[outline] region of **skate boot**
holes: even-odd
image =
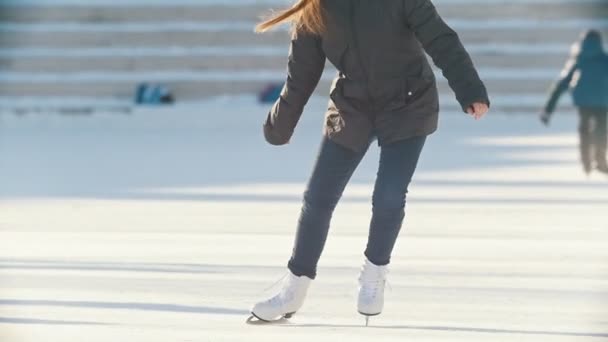
[[[291,318],[302,306],[308,289],[312,280],[305,276],[297,276],[290,272],[283,281],[282,286],[278,293],[272,297],[266,300],[257,303],[252,307],[251,312],[252,316],[264,322],[270,322],[282,318]]]
[[[377,266],[366,259],[361,271],[359,279],[358,312],[366,317],[366,327],[369,323],[369,317],[378,315],[382,312],[384,304],[384,293],[386,278],[388,271],[387,266]]]

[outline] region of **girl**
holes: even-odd
[[[574,104],[578,107],[580,122],[579,127],[581,160],[584,172],[589,174],[594,167],[592,163],[595,158],[595,167],[598,171],[608,174],[608,164],[606,158],[608,140],[607,135],[608,91],[608,55],[603,51],[601,35],[598,31],[591,30],[583,34],[581,41],[574,45],[571,56],[562,73],[562,77],[553,87],[551,95],[542,115],[541,120],[545,125],[549,124],[550,118],[562,93],[571,87]]]
[[[265,138],[272,145],[282,145],[288,143],[305,105],[319,82],[327,58],[339,71],[332,85],[320,151],[305,193],[292,256],[288,263],[288,274],[276,295],[253,306],[251,314],[264,322],[293,315],[302,305],[309,286],[316,275],[316,268],[326,240],[332,214],[350,177],[365,154],[372,140],[377,139],[381,148],[380,161],[373,197],[373,208],[365,259],[359,280],[358,312],[367,317],[380,314],[383,307],[384,285],[392,251],[404,218],[405,197],[427,135],[436,131],[438,120],[438,93],[433,72],[424,54],[428,53],[447,79],[464,111],[479,120],[488,110],[489,102],[486,90],[457,35],[440,17],[430,0],[300,0],[291,8],[258,26],[256,30],[262,32],[289,20],[293,25],[287,80],[264,125]]]

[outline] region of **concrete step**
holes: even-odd
[[[0,48],[29,47],[70,48],[103,47],[121,47],[128,46],[133,48],[152,47],[163,47],[167,48],[176,47],[203,46],[211,47],[226,46],[227,42],[234,46],[247,45],[282,45],[287,46],[290,38],[286,32],[272,32],[261,35],[245,31],[194,31],[190,32],[26,32],[11,34],[0,34]],[[516,30],[460,30],[460,35],[465,45],[485,43],[493,44],[510,43],[531,44],[535,43],[548,44],[569,44],[578,39],[581,30],[575,29],[556,29],[543,28],[532,31]],[[604,30],[604,34],[608,34],[608,30]]]
[[[224,20],[255,20],[270,13],[270,9],[278,10],[285,7],[281,5],[256,4],[238,5],[228,2],[224,4],[198,5],[178,5],[156,6],[126,5],[120,6],[43,6],[7,6],[0,3],[0,21],[21,22],[59,22],[72,21],[93,23],[98,22],[124,22],[188,20],[199,21],[216,20],[220,18]],[[587,2],[574,0],[570,2],[561,2],[550,4],[539,2],[532,2],[527,4],[506,2],[495,4],[480,4],[476,6],[464,6],[460,3],[436,1],[436,5],[441,15],[446,18],[459,18],[475,20],[482,18],[503,18],[507,17],[536,20],[541,19],[558,19],[571,18],[579,16],[590,18],[608,18],[608,6],[602,6],[601,2]]]
[[[0,47],[43,47],[66,48],[103,47],[120,47],[129,46],[133,48],[146,47],[163,47],[168,48],[186,46],[225,46],[227,41],[236,46],[241,45],[262,44],[260,45],[279,44],[286,45],[289,41],[289,37],[286,32],[273,32],[263,35],[258,35],[251,32],[216,32],[206,31],[199,32],[124,32],[120,33],[114,32],[29,32],[14,34],[0,34]]]
[[[0,57],[17,59],[28,58],[87,58],[104,57],[108,58],[123,57],[137,57],[141,58],[154,57],[222,57],[238,56],[258,58],[259,57],[283,57],[287,55],[288,44],[283,43],[279,44],[265,45],[255,42],[247,45],[234,45],[227,43],[223,45],[213,46],[152,46],[135,47],[129,46],[57,48],[53,47],[0,47]],[[466,48],[469,53],[480,56],[507,56],[511,57],[524,56],[540,56],[563,55],[571,52],[572,42],[554,43],[520,43],[499,42],[495,43],[466,43]]]
[[[0,3],[0,92],[4,96],[76,96],[130,99],[138,82],[159,80],[170,86],[181,100],[193,100],[220,95],[257,93],[268,81],[283,81],[289,36],[284,29],[258,36],[251,31],[259,16],[271,7],[280,8],[281,0],[237,1],[224,2],[211,0],[192,1],[180,6],[186,0],[177,0],[171,4],[152,1],[128,0],[101,5],[105,0],[92,0],[85,5],[69,0],[44,0],[49,5],[5,6],[20,1],[6,0]],[[535,94],[540,99],[564,64],[569,47],[583,29],[597,26],[608,36],[608,7],[603,0],[555,1],[549,5],[546,0],[435,0],[440,12],[459,33],[480,69],[512,68],[515,77],[506,73],[491,74],[486,81],[491,94],[498,96],[513,94]],[[510,112],[525,108],[536,111],[538,106],[528,101],[522,104],[515,101],[499,101],[494,104]],[[327,97],[329,82],[326,76],[316,93]],[[444,98],[454,98],[443,79],[439,86]],[[241,77],[237,74],[252,75],[259,69],[259,77]],[[331,79],[333,69],[328,67],[327,73]],[[216,76],[206,77],[206,72]]]
[[[173,56],[113,57],[32,57],[6,58],[0,57],[0,72],[40,72],[57,73],[64,72],[69,73],[104,70],[110,72],[124,71],[129,72],[184,70],[201,71],[219,69],[238,71],[245,71],[259,69],[263,70],[280,68],[286,66],[287,56],[237,56]],[[515,56],[494,56],[473,54],[472,57],[476,65],[481,68],[520,67],[524,69],[555,68],[557,73],[566,61],[567,53],[561,54],[551,54],[544,56],[519,55]],[[333,69],[327,62],[329,71]]]
[[[7,113],[25,114],[34,113],[44,113],[55,112],[74,115],[83,114],[92,114],[101,112],[106,113],[131,113],[137,106],[129,99],[110,99],[84,98],[80,97],[75,101],[70,101],[69,98],[61,97],[55,97],[47,98],[39,97],[35,99],[31,98],[5,98],[5,101],[0,100],[0,115]],[[541,106],[528,104],[515,106],[506,106],[500,105],[492,105],[490,115],[506,115],[504,114],[538,116],[540,112]],[[441,105],[441,115],[464,115],[459,105]],[[267,104],[264,108],[242,114],[253,115],[258,117],[262,122],[271,104]],[[566,104],[562,104],[555,110],[558,112],[571,114],[575,114],[577,110],[573,106]],[[198,103],[209,99],[201,99],[203,100],[181,102],[176,105],[180,106],[194,106]],[[221,99],[228,107],[230,104],[230,97],[225,96],[216,99]],[[311,99],[311,102],[326,101],[325,98],[318,97]],[[323,111],[316,112],[320,124],[322,121]],[[168,107],[166,106],[160,106],[156,108]],[[241,96],[235,96],[236,100]]]
[[[131,97],[138,82],[132,81],[99,81],[91,82],[77,82],[47,83],[24,81],[3,81],[0,85],[0,93],[4,96],[88,96],[111,97]],[[255,94],[265,87],[267,83],[274,80],[270,79],[265,81],[257,80],[230,81],[204,80],[166,80],[162,82],[171,88],[180,99],[193,99],[230,94]],[[490,80],[486,82],[490,94],[499,95],[518,93],[529,94],[545,94],[553,81],[547,80],[532,80],[528,81],[516,80]],[[328,94],[330,82],[324,79],[316,90],[319,95]],[[438,85],[441,93],[452,93],[445,81],[441,81]],[[275,79],[276,82],[282,82],[282,79]],[[141,79],[147,81],[153,82],[154,80]]]
[[[197,21],[216,20],[220,18],[224,20],[256,20],[270,9],[266,6],[222,6],[218,5],[204,6],[173,6],[169,7],[147,6],[18,6],[0,6],[0,21],[21,22],[63,22],[67,21],[88,23],[111,22],[156,22],[180,20],[191,21]]]
[[[23,81],[37,83],[60,84],[72,82],[92,83],[102,81],[135,82],[145,79],[158,82],[171,81],[231,81],[235,82],[252,80],[264,82],[275,79],[284,79],[286,75],[285,69],[275,67],[270,69],[252,69],[239,71],[227,69],[218,69],[197,71],[188,69],[182,69],[158,71],[128,72],[110,72],[106,70],[95,70],[84,72],[77,72],[69,73],[65,72],[55,73],[25,72],[21,73],[7,72],[0,74],[0,82]],[[557,72],[552,68],[491,68],[481,67],[477,69],[484,79],[490,81],[504,81],[508,80],[523,81],[546,81],[554,79]],[[322,79],[331,81],[334,77],[335,72],[324,73]],[[439,82],[445,81],[440,71],[434,70]]]

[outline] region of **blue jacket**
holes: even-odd
[[[603,50],[601,37],[598,31],[589,31],[584,35],[582,40],[574,46],[572,54],[561,74],[561,79],[553,85],[549,100],[545,107],[545,112],[549,113],[553,112],[562,93],[569,89],[571,90],[575,107],[592,108],[608,108],[608,56]]]

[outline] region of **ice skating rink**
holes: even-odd
[[[201,342],[246,341],[595,341],[608,340],[608,177],[584,177],[578,164],[575,115],[559,114],[550,129],[544,128],[533,115],[493,113],[478,123],[459,113],[443,113],[440,132],[430,138],[410,193],[406,223],[393,257],[385,312],[366,327],[355,309],[356,284],[370,216],[369,200],[377,161],[377,147],[372,148],[354,177],[337,212],[319,271],[304,308],[289,323],[266,326],[244,324],[252,302],[272,292],[271,285],[282,277],[289,256],[302,192],[319,142],[324,99],[313,99],[290,146],[278,148],[264,144],[260,128],[267,108],[256,104],[253,98],[222,98],[165,109],[140,109],[129,115],[102,112],[88,117],[53,114],[0,115],[0,342],[196,341]]]

